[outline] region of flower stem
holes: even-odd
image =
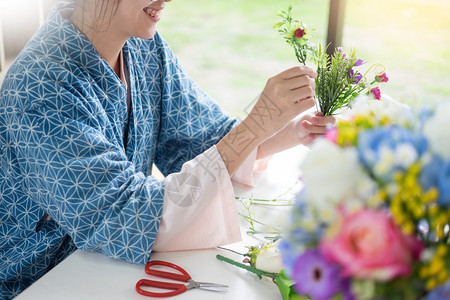
[[[247,256],[247,254],[245,254],[238,252],[234,250],[219,246],[217,248],[224,250],[229,251],[233,253],[237,254],[241,256]]]
[[[272,273],[264,271],[258,269],[241,263],[228,258],[221,255],[216,255],[216,258],[222,261],[226,262],[230,264],[246,270],[251,272],[255,274],[260,278],[258,279],[262,279],[262,276],[271,277],[269,278],[275,279],[277,275],[276,273]]]

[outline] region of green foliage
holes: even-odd
[[[338,110],[349,106],[351,101],[364,91],[369,92],[375,81],[369,84],[364,80],[367,73],[363,75],[353,70],[358,60],[356,56],[356,50],[352,50],[348,56],[340,47],[336,48],[331,56],[327,54],[326,49],[323,49],[321,45],[314,46],[309,39],[312,37],[306,25],[300,21],[293,19],[291,15],[292,11],[292,5],[290,5],[286,11],[282,10],[278,15],[282,20],[273,26],[284,38],[288,44],[292,46],[298,61],[305,65],[308,58],[316,64],[318,76],[315,80],[316,86],[316,96],[320,110],[325,116],[335,114]],[[381,75],[381,72],[375,75]]]
[[[313,46],[309,40],[311,38],[313,38],[311,31],[303,22],[296,20],[292,18],[292,5],[289,5],[287,11],[281,10],[277,16],[281,18],[281,21],[275,24],[274,27],[284,38],[287,43],[293,47],[296,56],[298,61],[304,65],[306,65],[307,58],[309,53],[313,50]],[[302,37],[295,35],[296,30],[302,30]]]
[[[277,285],[279,289],[282,296],[283,300],[288,300],[292,299],[295,293],[292,289],[294,282],[291,280],[289,278],[285,273],[283,269],[274,279],[275,284]]]
[[[317,70],[318,76],[315,81],[316,83],[316,97],[318,101],[320,109],[325,115],[333,115],[338,110],[344,107],[347,107],[354,98],[359,95],[364,88],[364,83],[354,83],[354,76],[348,76],[357,61],[356,54],[356,50],[353,50],[349,56],[345,56],[344,52],[337,49],[336,48],[331,58],[320,48],[318,48],[316,61],[318,65]],[[332,62],[328,63],[329,59]]]

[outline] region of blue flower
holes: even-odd
[[[411,130],[394,125],[394,126],[378,128],[362,132],[358,137],[358,149],[360,158],[364,166],[366,166],[372,173],[377,175],[381,180],[387,182],[392,180],[393,173],[398,170],[403,170],[409,166],[402,165],[402,162],[395,155],[400,146],[409,145],[416,153],[418,159],[427,149],[427,141],[423,135],[411,131]],[[390,161],[387,160],[386,153],[390,151],[391,154]],[[387,167],[385,170],[377,172],[383,164]]]
[[[450,299],[450,282],[445,283],[447,284],[438,287],[430,292],[423,300],[437,300]]]
[[[433,187],[437,187],[438,178],[438,174],[443,163],[442,159],[438,156],[434,156],[430,161],[423,166],[419,176],[419,182],[423,190],[426,191]]]
[[[309,250],[306,251],[298,257],[294,264],[292,272],[292,278],[295,283],[293,288],[301,295],[308,296],[316,300],[326,300],[331,298],[338,293],[343,292],[346,287],[345,281],[341,279],[339,267],[326,261],[320,254],[318,250]]]
[[[438,184],[437,184],[439,192],[439,197],[437,202],[439,206],[446,208],[450,208],[450,161],[445,161],[441,166],[441,167],[438,174],[437,180]]]
[[[294,246],[291,242],[286,239],[281,239],[278,248],[281,254],[282,262],[284,268],[288,276],[292,276],[292,272],[294,265],[296,259],[298,255],[298,251],[296,246],[295,248]]]
[[[427,120],[431,118],[433,115],[433,111],[430,109],[426,107],[424,107],[420,109],[417,115],[418,119],[418,127],[417,127],[421,132],[423,131],[423,127]]]
[[[426,191],[435,186],[438,189],[439,195],[437,202],[439,206],[446,208],[450,207],[450,161],[445,161],[441,158],[435,155],[431,160],[431,161],[424,165],[419,176],[419,182],[424,191]]]

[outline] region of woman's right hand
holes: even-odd
[[[254,131],[262,135],[260,138],[269,138],[283,128],[292,120],[301,113],[315,105],[314,95],[315,87],[314,77],[317,78],[317,73],[309,67],[305,66],[298,66],[287,70],[269,79],[265,87],[258,100],[245,120],[248,126],[252,127]]]

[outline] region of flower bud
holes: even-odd
[[[296,29],[294,33],[294,36],[300,39],[301,38],[305,35],[305,30],[302,28],[300,27]]]
[[[387,73],[382,73],[384,74],[378,75],[375,77],[376,82],[388,82],[389,79],[388,78],[386,74]]]
[[[255,247],[251,247],[251,249],[249,252],[251,264],[254,267],[260,270],[273,273],[278,273],[281,271],[282,267],[281,254],[278,249],[274,244],[270,243],[260,248]]]

